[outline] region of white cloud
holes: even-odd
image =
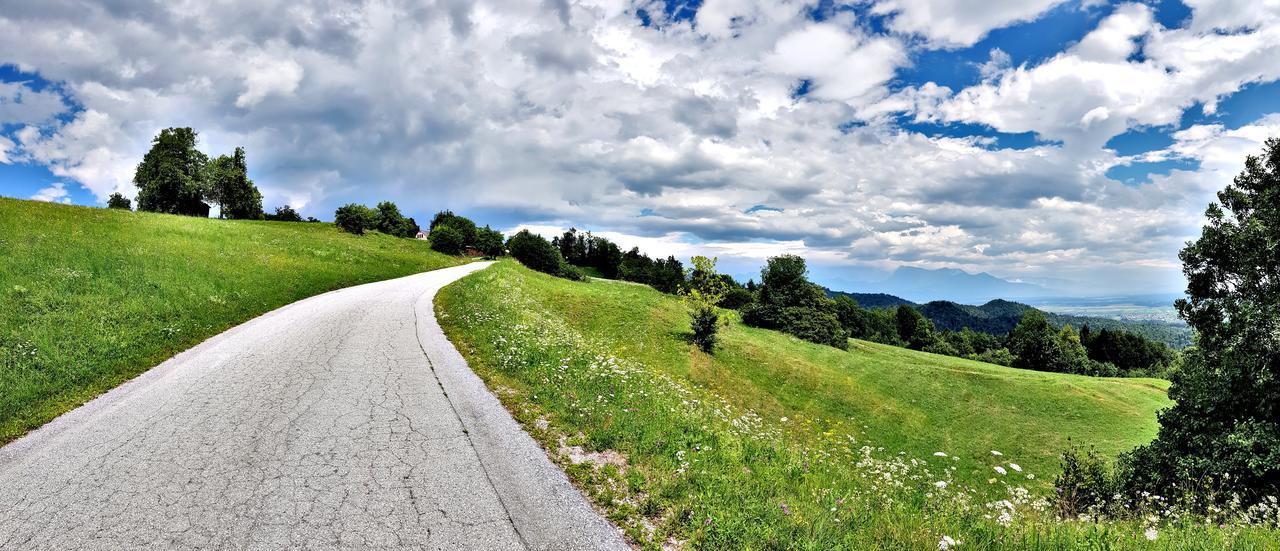
[[[1277,37],[1265,13],[1245,31],[1209,32],[1233,22],[1216,7],[1194,4],[1196,22],[1183,29],[1160,28],[1143,6],[1122,6],[1076,46],[1035,65],[1017,65],[1000,49],[979,69],[985,81],[957,92],[930,82],[889,91],[922,41],[897,34],[880,34],[848,11],[818,24],[807,17],[813,2],[707,1],[693,20],[639,25],[630,2],[601,0],[546,4],[500,0],[442,0],[434,4],[271,0],[266,2],[178,3],[139,16],[91,3],[70,11],[51,3],[25,3],[0,13],[0,63],[14,63],[57,84],[58,102],[23,94],[22,127],[0,140],[0,161],[34,161],[102,198],[115,191],[133,195],[132,172],[159,128],[188,125],[200,131],[202,150],[215,155],[245,145],[250,169],[269,209],[287,203],[321,218],[348,201],[394,200],[420,221],[441,207],[479,214],[481,223],[585,226],[655,254],[714,254],[746,265],[780,252],[800,252],[825,267],[954,267],[1024,278],[1055,276],[1096,279],[1098,273],[1155,274],[1195,228],[1207,191],[1223,183],[1209,168],[1237,169],[1247,146],[1228,128],[1188,130],[1164,156],[1201,158],[1202,172],[1178,171],[1137,189],[1106,179],[1109,167],[1135,161],[1101,149],[1107,137],[1138,125],[1169,124],[1196,101],[1211,101],[1248,83],[1274,78]],[[1037,17],[1054,2],[952,4],[900,0],[875,9],[894,11],[893,29],[923,36],[930,46],[971,43],[995,27]],[[1065,143],[1018,150],[995,148],[990,138],[930,137],[898,129],[891,120],[902,111],[930,121],[983,123],[1007,132],[1031,131]],[[813,81],[806,98],[791,97],[801,78]],[[62,105],[76,105],[74,117],[49,118]],[[662,8],[648,1],[650,15],[662,18]],[[758,204],[777,210],[746,212]]]
[[[938,47],[958,47],[969,46],[979,41],[991,30],[1008,26],[1017,22],[1033,20],[1049,9],[1066,0],[879,0],[872,8],[873,13],[891,15],[890,26],[895,31],[921,35]]]
[[[56,182],[47,187],[38,190],[36,194],[32,195],[31,199],[38,201],[55,202],[70,204],[71,200],[64,184],[60,182]]]

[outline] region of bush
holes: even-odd
[[[1008,367],[1013,365],[1014,358],[1011,352],[1005,348],[996,348],[987,350],[977,355],[973,359],[980,361]]]
[[[376,220],[375,214],[368,208],[362,205],[351,203],[338,208],[335,213],[335,225],[339,228],[350,233],[358,235],[363,235],[366,231],[374,228]]]
[[[754,295],[749,291],[741,287],[731,287],[725,294],[723,298],[719,301],[718,306],[722,308],[734,310],[739,310],[754,300]]]
[[[413,238],[420,229],[414,220],[403,216],[395,203],[389,201],[385,201],[378,204],[376,208],[376,229],[385,234],[403,238]]]
[[[431,232],[429,237],[432,249],[447,255],[457,255],[461,254],[464,248],[463,235],[457,230],[450,226],[440,226]]]
[[[714,307],[703,305],[692,306],[690,313],[691,319],[691,328],[693,332],[693,343],[705,353],[712,353],[717,341],[717,334],[720,322],[719,314]]]
[[[302,222],[303,220],[300,214],[289,205],[284,205],[275,209],[275,213],[265,215],[265,220],[291,222]]]
[[[585,280],[585,276],[581,271],[565,262],[559,251],[546,239],[527,230],[522,230],[510,238],[507,243],[507,250],[512,257],[531,269],[559,277],[576,281]]]
[[[827,311],[803,307],[788,307],[783,309],[784,331],[805,340],[820,344],[824,344],[844,350],[848,348],[848,337],[834,314]]]
[[[487,224],[485,227],[477,230],[476,240],[474,247],[487,257],[492,258],[496,258],[502,256],[504,247],[504,237],[501,232],[491,229]]]
[[[453,213],[452,211],[446,210],[440,212],[435,215],[429,227],[429,231],[433,232],[440,227],[451,227],[462,235],[463,239],[463,247],[471,246],[475,244],[478,230],[474,222],[467,218]]]
[[[1055,480],[1058,515],[1065,519],[1075,519],[1084,514],[1095,517],[1099,515],[1110,514],[1115,504],[1114,497],[1118,488],[1110,467],[1091,447],[1087,453],[1082,453],[1079,448],[1069,443],[1068,449],[1063,452],[1061,462],[1062,472]]]
[[[713,352],[720,323],[720,317],[716,306],[724,297],[729,287],[728,282],[716,272],[716,259],[699,256],[691,258],[692,267],[689,271],[688,280],[690,282],[682,292],[684,301],[690,310],[691,326],[693,333],[693,342],[705,353]]]
[[[131,200],[117,192],[110,195],[107,202],[107,208],[112,209],[116,209],[131,210]]]

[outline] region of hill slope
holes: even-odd
[[[4,443],[136,375],[177,352],[262,313],[306,297],[334,289],[459,264],[459,260],[430,251],[425,242],[371,234],[360,238],[337,230],[331,224],[227,221],[60,205],[0,198],[0,353],[0,443]]]
[[[446,332],[513,413],[630,536],[640,541],[693,540],[702,548],[787,547],[818,548],[937,547],[939,534],[957,535],[977,548],[1080,544],[1089,525],[1039,525],[1034,496],[1047,493],[1067,438],[1096,445],[1101,453],[1114,454],[1149,440],[1156,432],[1156,411],[1168,405],[1165,380],[1105,379],[1020,370],[857,341],[848,352],[804,342],[781,333],[730,324],[714,357],[701,354],[689,343],[688,319],[680,300],[642,286],[603,281],[575,283],[538,274],[508,261],[445,288],[436,305]],[[1009,499],[1028,526],[1001,534],[988,530],[983,503]],[[1142,545],[1140,527],[1128,526],[1105,537]],[[975,505],[939,509],[938,500]]]

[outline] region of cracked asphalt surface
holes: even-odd
[[[484,386],[441,332],[433,314],[432,299],[441,287],[487,265],[476,263],[335,291],[283,307],[208,340],[0,450],[0,548],[7,549],[363,549],[627,549],[616,529],[600,516]]]

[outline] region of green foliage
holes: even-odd
[[[847,347],[848,335],[837,316],[836,305],[821,288],[808,281],[805,260],[792,254],[770,258],[761,273],[762,281],[757,292],[756,301],[742,308],[742,322],[752,326],[780,330],[809,341],[828,345],[843,349]]]
[[[718,304],[719,307],[734,310],[739,310],[754,300],[754,294],[743,287],[739,286],[731,286],[725,294]]]
[[[459,255],[463,252],[465,244],[463,234],[453,226],[449,225],[441,225],[432,231],[429,236],[432,249],[438,252],[449,255]]]
[[[922,350],[935,344],[933,324],[914,307],[907,305],[901,305],[896,309],[895,320],[898,336],[901,342],[905,343],[908,348],[915,350]]]
[[[357,235],[362,235],[367,231],[374,229],[377,221],[377,217],[374,211],[360,204],[351,203],[338,208],[335,213],[335,225],[344,231]]]
[[[1014,356],[1013,366],[1018,368],[1065,373],[1084,373],[1089,367],[1087,355],[1076,334],[1068,325],[1056,330],[1039,310],[1030,310],[1008,336],[1007,341],[1009,350]]]
[[[1280,139],[1267,139],[1262,156],[1248,156],[1244,169],[1205,211],[1207,220],[1198,239],[1187,244],[1180,254],[1188,284],[1187,297],[1176,302],[1180,314],[1197,332],[1197,347],[1184,353],[1183,365],[1172,373],[1170,395],[1176,405],[1161,414],[1159,438],[1125,458],[1134,475],[1129,482],[1131,492],[1144,491],[1191,501],[1206,508],[1233,499],[1247,507],[1280,495],[1280,383]]]
[[[449,210],[445,210],[437,213],[433,218],[429,227],[430,232],[434,232],[437,228],[444,227],[450,227],[459,233],[462,237],[463,247],[467,247],[474,246],[476,239],[478,229],[473,221],[465,217],[456,214]]]
[[[584,280],[585,276],[581,271],[570,265],[563,259],[559,251],[548,241],[539,235],[534,234],[526,229],[515,234],[507,241],[507,250],[511,256],[529,268],[545,273],[571,280],[578,281]]]
[[[132,210],[131,200],[116,192],[110,195],[107,202],[107,208],[112,209]]]
[[[226,219],[247,219],[254,220],[263,218],[261,193],[247,176],[247,166],[244,148],[236,147],[232,156],[221,155],[207,164],[205,177],[206,187],[204,197],[220,206],[219,217]]]
[[[502,233],[493,229],[487,225],[477,230],[476,240],[473,246],[488,258],[496,258],[502,256],[504,252],[504,237]]]
[[[1056,507],[1060,517],[1066,519],[1075,519],[1083,515],[1094,517],[1113,514],[1117,504],[1113,498],[1118,488],[1110,466],[1092,447],[1086,452],[1082,452],[1077,446],[1069,443],[1067,449],[1063,451],[1060,464],[1061,472],[1055,479],[1054,484],[1057,495]]]
[[[393,278],[460,263],[455,259],[432,253],[424,243],[373,235],[359,239],[333,230],[329,224],[295,224],[251,221],[223,222],[165,215],[79,207],[0,198],[0,331],[0,444],[15,438],[119,384],[129,380],[176,353],[236,325],[291,302],[342,287]]]
[[[165,128],[153,140],[151,148],[136,168],[133,183],[138,187],[137,202],[139,211],[155,212],[196,216],[208,216],[208,206],[202,200],[206,190],[205,166],[208,162],[208,157],[197,149],[197,133],[190,128]]]
[[[395,202],[383,201],[378,204],[373,212],[375,220],[373,229],[392,236],[404,238],[413,238],[421,230],[414,219],[403,216]]]
[[[713,353],[721,320],[716,306],[722,301],[729,287],[716,271],[717,259],[700,256],[696,256],[691,259],[692,266],[689,270],[688,277],[689,282],[682,294],[683,299],[689,310],[693,343],[704,353]]]
[[[268,214],[264,216],[265,220],[287,222],[302,222],[303,219],[299,213],[289,205],[285,205],[280,207],[276,207],[274,214]]]

